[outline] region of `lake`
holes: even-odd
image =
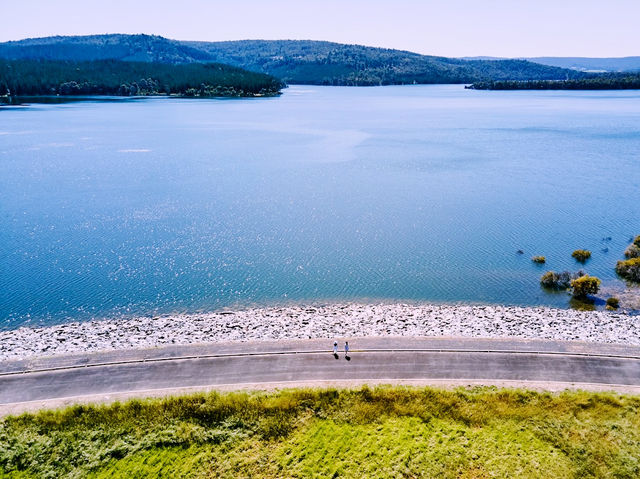
[[[632,236],[640,234],[640,91],[477,91],[450,86],[397,86],[368,88],[291,86],[278,98],[208,100],[156,98],[112,102],[92,101],[61,104],[0,107],[0,328],[103,317],[214,310],[219,308],[304,301],[387,300],[569,306],[568,295],[547,293],[538,286],[542,272],[584,269],[612,287],[622,286],[613,269]],[[593,256],[583,267],[570,257],[577,248],[591,249]],[[546,255],[547,265],[534,265],[532,255]]]

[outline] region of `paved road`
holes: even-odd
[[[511,341],[507,342],[452,339],[448,342],[404,340],[359,340],[355,338],[350,341],[353,349],[350,360],[346,360],[342,351],[336,360],[330,352],[313,349],[319,345],[326,346],[327,341],[289,341],[285,343],[255,343],[240,345],[211,347],[199,346],[138,351],[123,358],[116,354],[75,356],[60,367],[61,357],[34,363],[19,362],[23,370],[42,369],[38,371],[16,373],[18,365],[5,363],[0,378],[0,407],[11,405],[10,412],[17,412],[16,403],[39,401],[45,407],[48,401],[74,397],[107,395],[165,389],[209,387],[219,385],[329,381],[368,381],[377,382],[405,380],[467,380],[477,382],[517,381],[556,382],[579,385],[590,384],[640,386],[640,353],[637,348],[609,348],[602,353],[597,347],[575,343],[545,343],[546,349],[539,342]],[[381,346],[394,346],[395,350],[377,350]],[[195,351],[191,358],[180,358]]]

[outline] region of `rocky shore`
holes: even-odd
[[[41,328],[23,328],[0,332],[0,361],[83,352],[148,348],[158,346],[233,341],[321,338],[356,336],[456,336],[467,337],[541,339],[611,343],[640,346],[640,316],[604,311],[579,311],[538,307],[534,308],[489,305],[478,306],[387,303],[368,304],[344,303],[345,304],[304,305],[258,308],[197,314],[101,320],[71,323]]]

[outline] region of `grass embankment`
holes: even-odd
[[[454,391],[392,387],[369,389],[355,390],[295,390],[276,393],[246,393],[210,394],[91,407],[79,406],[61,411],[7,418],[0,422],[0,477],[436,477],[475,478],[487,477],[552,478],[617,477],[640,478],[640,397],[574,392],[556,394],[488,388],[462,389]]]

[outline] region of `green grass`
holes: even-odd
[[[6,418],[0,422],[0,477],[88,477],[95,478],[118,477],[216,478],[255,477],[428,477],[461,478],[512,477],[527,478],[640,477],[640,397],[604,393],[570,392],[555,394],[491,388],[460,389],[451,391],[428,388],[383,387],[372,389],[366,387],[357,390],[307,389],[268,393],[242,393],[212,394],[139,401],[103,406],[79,406],[63,410]]]

